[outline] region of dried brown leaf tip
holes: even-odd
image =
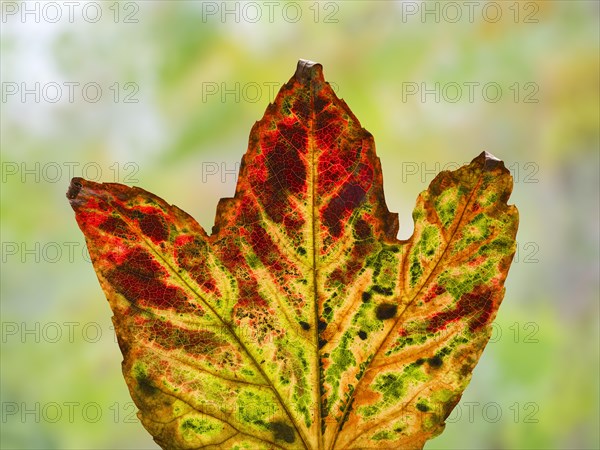
[[[321,64],[301,60],[295,73],[251,131],[248,150],[243,158],[235,196],[219,201],[213,233],[209,236],[192,217],[156,196],[139,188],[74,179],[67,195],[86,239],[97,275],[111,305],[119,344],[124,356],[123,372],[143,424],[164,449],[386,449],[419,448],[444,429],[444,421],[459,400],[490,335],[492,322],[504,295],[504,282],[514,254],[518,217],[516,207],[506,205],[512,189],[512,177],[501,161],[484,152],[459,170],[441,172],[418,198],[414,212],[415,230],[410,240],[398,241],[398,216],[388,211],[384,198],[381,168],[372,137],[324,79]]]

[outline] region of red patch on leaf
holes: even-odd
[[[150,337],[154,339],[158,345],[168,350],[179,349],[183,349],[191,353],[191,355],[202,354],[209,354],[222,345],[222,340],[217,337],[213,331],[203,330],[189,330],[174,325],[166,321],[154,320],[149,322],[148,330]]]
[[[177,241],[182,245],[176,245],[175,248],[174,256],[180,268],[184,270],[201,286],[207,291],[219,295],[219,291],[217,290],[215,281],[212,276],[208,264],[208,247],[207,243],[197,238],[187,239],[187,235]]]
[[[453,310],[441,312],[433,315],[430,319],[427,330],[430,332],[434,332],[446,327],[447,324],[461,319],[470,317],[469,326],[471,333],[484,326],[488,321],[494,308],[493,291],[487,287],[479,286],[469,293],[463,294]]]
[[[188,312],[197,310],[187,302],[187,298],[180,288],[165,284],[162,280],[167,274],[148,252],[140,248],[134,248],[127,256],[122,264],[107,274],[108,281],[114,286],[115,290],[121,294],[134,305],[145,306],[162,309],[172,308],[178,311]]]
[[[436,285],[432,286],[427,293],[423,298],[423,302],[427,303],[438,296],[442,295],[446,292],[445,288],[441,286],[436,284]]]
[[[121,219],[117,217],[110,216],[99,225],[100,229],[110,234],[118,235],[122,234],[127,231],[128,227],[126,223]]]
[[[260,225],[256,225],[250,234],[250,241],[253,248],[257,255],[265,266],[270,269],[277,272],[281,271],[283,267],[281,263],[284,258],[279,252],[277,247],[273,243],[270,237]]]
[[[350,183],[343,186],[340,192],[333,197],[325,207],[321,210],[324,225],[328,228],[331,235],[336,238],[340,236],[342,232],[342,221],[347,219],[348,213],[358,207],[365,198],[365,190],[358,184]]]
[[[168,239],[169,234],[167,226],[162,215],[155,213],[151,213],[147,214],[143,214],[141,218],[138,219],[140,228],[143,234],[151,238],[154,243],[159,243]]]

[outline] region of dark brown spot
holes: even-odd
[[[428,359],[427,361],[430,366],[434,368],[438,368],[443,364],[443,360],[442,359],[439,355],[435,355],[434,357]]]
[[[394,317],[397,311],[397,305],[389,303],[382,303],[377,306],[376,315],[377,319],[382,320],[390,319]]]
[[[318,325],[318,329],[320,332],[323,331],[327,328],[327,323],[324,321],[320,319]]]
[[[151,395],[155,394],[157,390],[150,380],[148,376],[142,373],[136,374],[136,379],[138,386],[139,390],[146,395]]]
[[[393,292],[391,288],[386,288],[378,285],[374,285],[372,288],[373,292],[377,293],[382,295],[389,296],[393,295]]]
[[[281,421],[277,421],[275,422],[270,422],[269,426],[274,435],[275,440],[283,441],[287,443],[291,443],[295,442],[295,437],[293,428],[287,424]]]

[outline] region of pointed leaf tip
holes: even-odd
[[[71,201],[76,199],[82,187],[82,183],[83,179],[78,177],[76,177],[72,179],[67,192],[66,194],[67,198]]]
[[[504,162],[490,153],[486,151],[482,151],[473,161],[478,161],[485,170],[493,170],[499,167],[504,168]]]
[[[496,157],[492,154],[486,151],[483,151],[482,153],[486,159],[491,159],[493,160],[500,161],[499,158]]]
[[[321,64],[310,60],[300,59],[298,62],[296,71],[294,75],[297,81],[303,84],[308,84],[312,81],[324,81],[322,66]]]

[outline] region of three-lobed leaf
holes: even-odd
[[[123,372],[143,424],[164,449],[312,449],[419,448],[444,429],[444,421],[458,401],[490,336],[491,325],[504,293],[503,286],[515,249],[518,215],[515,207],[507,205],[513,181],[503,163],[485,152],[457,171],[440,173],[419,197],[413,215],[416,229],[409,240],[397,241],[398,219],[385,206],[381,169],[372,137],[324,80],[321,65],[301,60],[296,72],[251,131],[248,150],[243,158],[235,196],[220,201],[210,237],[192,217],[156,196],[136,187],[74,179],[67,194],[87,243],[94,267],[114,314],[113,320],[124,359]]]

